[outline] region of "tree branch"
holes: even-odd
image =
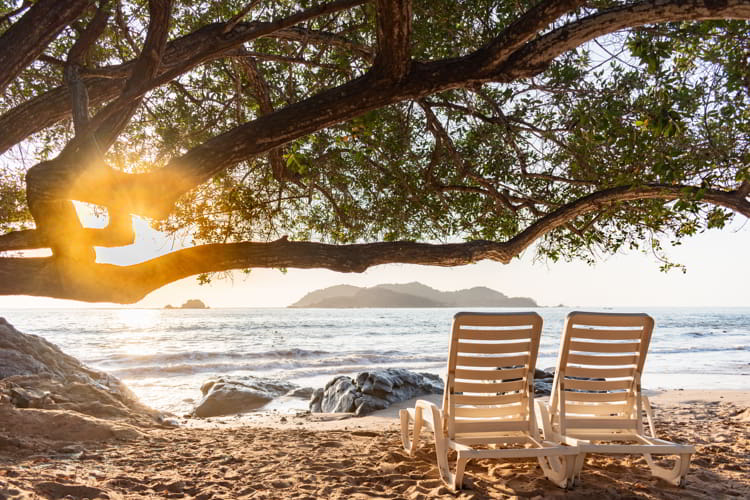
[[[260,0],[253,0],[250,2],[227,22],[223,30],[225,34],[229,32],[258,4]]]
[[[127,43],[130,48],[134,53],[138,53],[138,45],[132,37],[124,17],[120,0],[115,0],[116,2],[115,22],[122,35],[125,39]]]
[[[26,13],[0,36],[0,92],[4,91],[6,87],[17,75],[40,55],[51,41],[55,39],[62,29],[79,17],[93,0],[39,0]]]
[[[591,194],[568,204],[538,220],[516,236],[505,242],[479,241],[436,245],[403,241],[345,245],[333,245],[309,242],[291,242],[284,239],[268,243],[238,243],[205,245],[181,250],[138,264],[125,267],[72,261],[59,258],[0,258],[0,295],[18,294],[47,296],[96,302],[106,301],[124,303],[135,303],[151,291],[168,283],[196,274],[247,268],[324,268],[340,272],[362,272],[374,265],[397,263],[443,266],[463,265],[487,259],[507,264],[537,239],[557,228],[566,226],[578,217],[618,203],[647,199],[671,200],[703,194],[699,201],[727,207],[750,218],[750,201],[738,196],[738,191],[729,192],[681,185],[645,185],[616,187]],[[116,283],[118,286],[102,286],[101,283]]]
[[[271,114],[274,110],[271,99],[269,86],[261,74],[254,59],[242,57],[238,59],[255,91],[255,96],[258,103],[261,115]],[[292,172],[288,172],[284,163],[281,148],[273,148],[268,153],[268,157],[274,177],[278,182],[283,182],[285,178],[293,178]]]
[[[350,51],[356,56],[368,62],[372,62],[374,59],[373,51],[370,47],[352,42],[340,35],[316,30],[312,30],[298,26],[294,26],[274,32],[272,36],[277,39],[307,42],[320,45],[323,44],[342,48]]]
[[[504,80],[535,76],[542,72],[559,55],[598,37],[624,29],[649,24],[691,20],[742,19],[750,19],[750,0],[727,0],[723,1],[699,0],[688,1],[670,0],[647,0],[631,4],[627,4],[609,9],[565,25],[529,43],[517,51],[500,66],[496,69],[496,74]]]
[[[139,105],[144,94],[152,87],[148,83],[157,75],[167,43],[173,0],[149,0],[149,24],[144,45],[139,56],[135,62],[133,70],[125,85],[121,95],[97,114],[92,120],[90,126],[90,132],[95,134],[95,140],[101,153],[106,151],[129,121]]]
[[[304,135],[358,116],[368,111],[408,99],[415,99],[444,90],[494,80],[512,80],[519,69],[510,64],[519,64],[517,59],[512,58],[506,63],[508,74],[488,74],[487,67],[475,64],[479,61],[492,63],[496,59],[486,57],[486,50],[482,49],[477,53],[462,58],[419,64],[413,63],[408,77],[400,82],[377,85],[377,80],[370,74],[338,87],[333,88],[242,125],[210,140],[172,161],[163,169],[145,174],[128,175],[117,172],[111,172],[96,179],[57,178],[42,188],[47,196],[74,196],[78,199],[104,205],[115,203],[124,210],[162,218],[170,211],[173,203],[179,196],[230,166],[279,146]],[[663,0],[659,2],[644,2],[630,8],[639,12],[634,21],[641,23],[649,19],[649,6],[653,6],[655,19],[680,19],[750,16],[750,0],[729,0],[720,7],[707,10],[702,5],[684,4],[675,0],[667,9]],[[597,27],[584,29],[587,37],[594,37],[628,25],[630,12],[623,10],[615,18],[620,23],[596,21],[596,15],[587,19]],[[529,46],[538,47],[537,43],[530,42]]]
[[[119,218],[111,216],[108,226],[101,228],[83,228],[87,246],[106,247],[119,247],[133,244],[135,237],[130,217],[123,217]],[[52,247],[52,242],[41,231],[33,229],[8,232],[0,236],[0,252],[48,248]]]
[[[287,17],[268,22],[239,23],[231,32],[223,34],[224,22],[206,26],[167,44],[158,76],[148,83],[148,90],[159,86],[202,63],[224,55],[248,41],[281,32],[282,37],[295,37],[300,31],[292,28],[296,24],[363,4],[368,0],[337,0],[330,3],[315,6]],[[15,107],[0,117],[0,154],[30,135],[70,116],[70,96],[66,87],[59,87]],[[131,61],[124,64],[109,68],[107,78],[95,79],[87,83],[90,104],[95,107],[121,94],[126,79],[132,74],[135,62]]]
[[[325,268],[341,272],[362,272],[371,266],[395,262],[445,266],[468,264],[486,258],[502,261],[509,260],[503,250],[503,244],[483,241],[442,245],[407,242],[376,243],[339,246],[309,242],[291,242],[284,239],[269,243],[237,243],[206,245],[177,251],[140,264],[124,267],[102,264],[76,264],[64,259],[46,258],[22,259],[12,258],[0,259],[0,295],[14,294],[39,295],[97,302],[134,303],[151,291],[173,281],[196,274],[243,268]],[[102,286],[101,283],[116,283],[117,286]]]
[[[561,207],[538,220],[508,242],[513,246],[513,253],[517,255],[545,234],[572,221],[585,214],[597,211],[604,207],[623,202],[650,199],[659,199],[667,201],[683,198],[694,199],[730,209],[745,216],[750,218],[750,201],[737,196],[737,191],[722,191],[714,189],[703,190],[699,187],[676,185],[647,184],[640,186],[623,186],[607,189],[593,193]]]
[[[373,72],[380,78],[391,81],[400,81],[408,74],[411,62],[410,51],[412,8],[410,0],[376,0],[377,14],[377,36],[378,50],[374,61]]]
[[[109,17],[109,9],[108,0],[101,0],[96,13],[84,31],[69,50],[64,69],[64,80],[71,93],[73,123],[76,135],[82,134],[88,123],[88,112],[89,102],[87,88],[80,75],[80,69],[88,52],[95,42],[103,33]]]
[[[471,55],[487,74],[495,73],[509,57],[531,40],[536,37],[553,22],[562,16],[585,4],[586,0],[543,0],[526,12],[483,48]]]

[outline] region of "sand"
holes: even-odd
[[[750,391],[669,391],[651,396],[657,415],[658,435],[682,443],[694,443],[697,449],[684,490],[652,478],[643,458],[635,456],[612,457],[592,456],[587,459],[580,486],[566,492],[548,483],[533,460],[469,462],[464,490],[455,495],[439,480],[430,434],[424,433],[424,445],[413,458],[402,451],[398,434],[397,407],[363,418],[322,415],[283,416],[271,413],[241,418],[194,420],[178,428],[158,428],[141,430],[136,438],[119,437],[91,442],[40,439],[22,443],[0,438],[0,498],[228,498],[349,498],[460,498],[471,499],[498,498],[750,498]]]

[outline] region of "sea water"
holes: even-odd
[[[113,374],[123,380],[147,405],[180,415],[191,411],[201,396],[201,384],[214,376],[251,376],[290,382],[301,387],[321,387],[334,376],[387,367],[398,367],[444,375],[452,318],[459,308],[383,309],[323,309],[245,308],[194,310],[112,309],[3,310],[0,314],[22,332],[40,335],[91,367]],[[614,312],[647,312],[656,322],[643,379],[645,389],[750,389],[750,308],[680,308],[608,309],[594,308],[586,310]],[[543,369],[555,365],[563,322],[570,308],[535,308],[545,321],[537,366]],[[305,409],[308,403],[301,399],[279,398],[264,408]],[[510,312],[518,309],[504,308],[495,311]]]

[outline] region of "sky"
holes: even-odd
[[[178,305],[189,299],[200,299],[211,307],[286,307],[312,290],[340,284],[368,287],[384,283],[405,283],[418,281],[434,288],[448,291],[481,286],[489,287],[510,296],[531,297],[543,306],[594,307],[716,306],[750,307],[750,258],[750,220],[738,215],[733,223],[722,230],[714,229],[684,241],[681,246],[667,248],[668,255],[675,261],[687,266],[687,274],[680,271],[659,272],[659,263],[653,255],[631,252],[602,258],[593,266],[580,262],[536,262],[532,250],[507,265],[488,261],[452,268],[410,265],[388,265],[376,266],[361,274],[347,274],[324,270],[304,270],[290,269],[285,273],[271,269],[255,269],[248,275],[235,271],[229,279],[219,279],[208,285],[199,285],[195,277],[187,278],[154,291],[132,307],[162,308],[167,304]],[[172,251],[175,247],[162,235],[150,229],[145,221],[135,218],[136,242],[130,247],[97,250],[97,261],[123,265],[135,263]],[[114,304],[93,304],[37,297],[10,296],[0,298],[0,309],[36,307],[122,307]],[[89,226],[102,225],[107,222],[87,216]]]

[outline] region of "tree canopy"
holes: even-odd
[[[318,268],[357,273],[377,264],[402,263],[453,266],[489,259],[506,263],[537,241],[537,251],[553,260],[662,245],[726,223],[735,213],[750,216],[750,0],[469,0],[250,0],[201,1],[161,0],[0,0],[0,154],[0,294],[28,294],[92,301],[135,302],[154,289],[186,276],[255,267]],[[94,247],[124,246],[133,242],[132,215],[147,217],[158,230],[189,235],[196,245],[128,267],[96,263]],[[83,228],[73,200],[106,209],[108,226],[101,229]],[[50,257],[28,257],[18,251],[51,248]]]

